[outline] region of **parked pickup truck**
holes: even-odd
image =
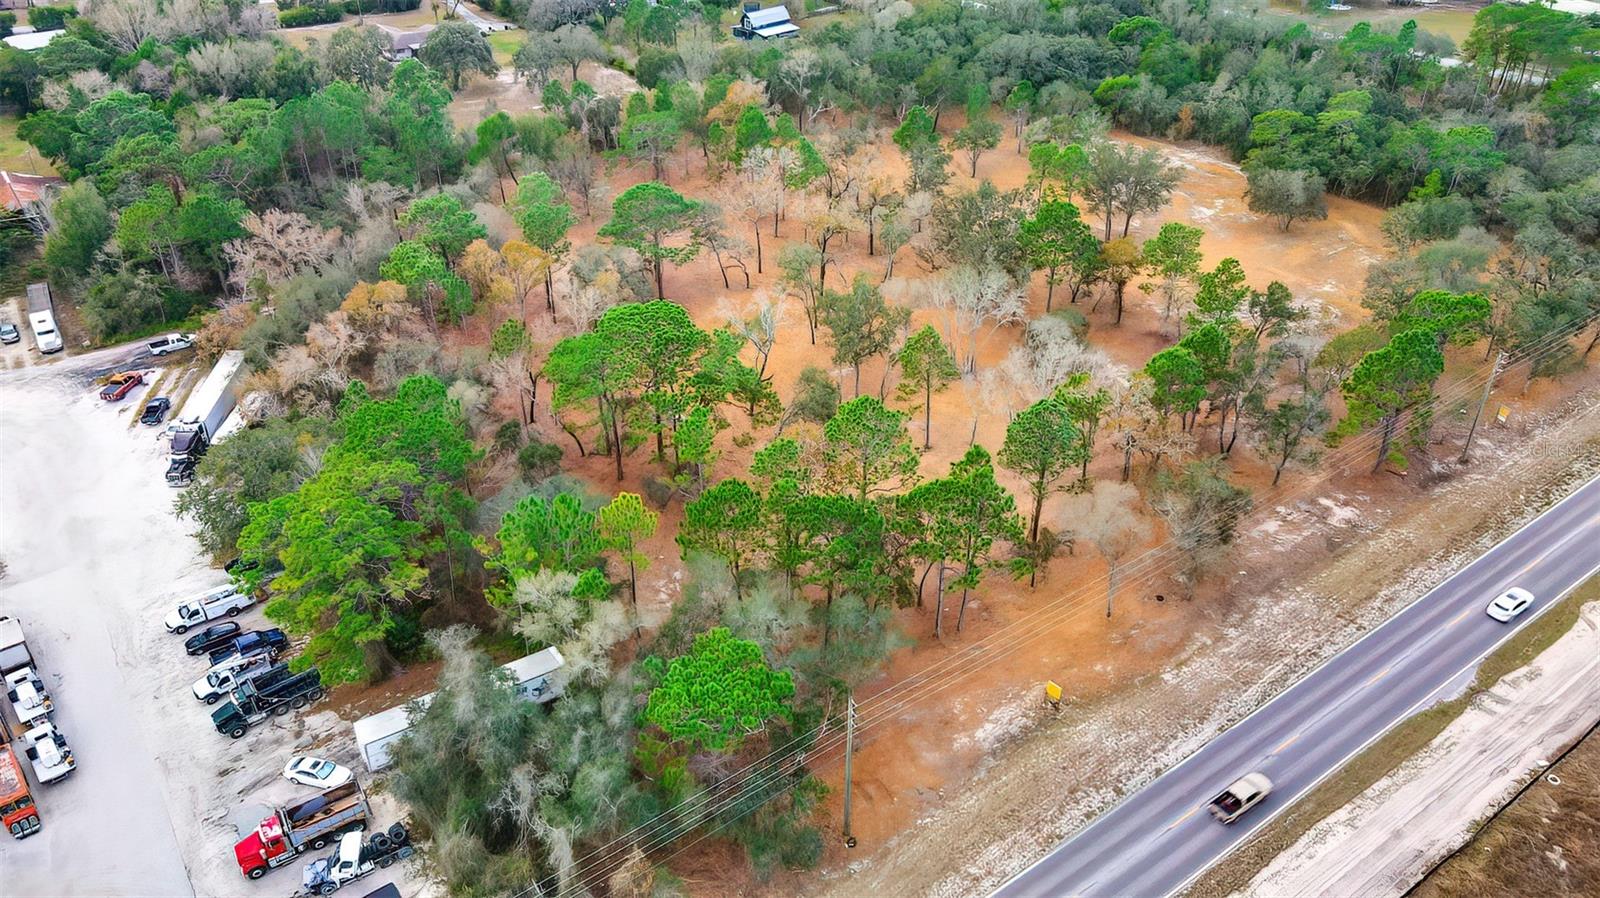
[[[279,627],[265,630],[254,630],[240,635],[229,643],[210,651],[210,658],[214,664],[232,655],[249,656],[265,654],[275,660],[288,646],[289,641],[285,633]]]
[[[47,722],[27,731],[23,737],[27,755],[32,764],[35,775],[41,783],[52,783],[68,777],[76,767],[75,758],[64,737],[51,723]]]
[[[7,696],[20,723],[25,727],[33,727],[46,720],[54,709],[53,701],[37,673],[30,667],[23,667],[6,674],[5,683]]]
[[[181,635],[191,627],[225,616],[232,617],[255,602],[255,598],[247,593],[240,593],[235,585],[229,584],[211,590],[179,605],[165,620],[165,626],[170,632]]]
[[[378,833],[367,839],[359,832],[347,833],[340,838],[337,848],[330,856],[313,861],[304,867],[301,894],[305,896],[333,894],[342,887],[415,854],[408,833],[402,824],[396,823],[386,831]]]
[[[271,869],[285,865],[306,850],[319,850],[338,840],[346,833],[358,833],[364,829],[370,816],[370,808],[358,784],[353,781],[323,792],[298,804],[276,809],[252,831],[235,845],[236,860],[243,875],[250,879],[259,879]]]
[[[191,333],[170,333],[159,337],[147,344],[150,353],[156,357],[189,348],[194,344],[195,335]]]
[[[1243,776],[1214,798],[1208,805],[1208,809],[1212,816],[1224,824],[1230,824],[1234,822],[1246,812],[1266,798],[1272,788],[1272,783],[1263,773],[1253,772]]]
[[[253,656],[247,657],[234,655],[216,664],[191,686],[196,699],[207,704],[214,704],[248,680],[272,667],[272,660],[264,656]]]
[[[212,713],[215,730],[236,739],[243,737],[251,727],[271,716],[281,716],[319,700],[325,693],[321,684],[319,671],[313,667],[299,674],[290,674],[287,664],[280,663],[240,684],[233,692],[232,700]]]

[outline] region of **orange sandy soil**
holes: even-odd
[[[854,830],[860,846],[848,853],[837,836],[841,812],[838,752],[818,760],[817,773],[832,789],[818,818],[828,837],[824,868],[837,869],[874,851],[971,778],[1008,738],[1028,728],[1043,711],[1042,683],[1049,678],[1066,685],[1070,700],[1084,702],[1163,670],[1191,635],[1215,625],[1229,608],[1225,583],[1202,583],[1194,601],[1178,600],[1179,587],[1167,580],[1131,584],[1118,596],[1115,618],[1104,617],[1104,564],[1091,547],[1054,559],[1036,587],[992,575],[971,599],[964,632],[954,632],[959,593],[946,600],[944,642],[933,641],[932,584],[927,608],[898,611],[900,630],[915,643],[893,653],[881,675],[857,692],[861,703],[1027,615],[1048,598],[1081,596],[1045,635],[1001,657],[925,688],[921,700],[892,714],[894,723],[859,740],[855,767]],[[1341,331],[1365,317],[1357,301],[1367,266],[1385,253],[1377,207],[1330,196],[1326,221],[1298,222],[1288,234],[1245,208],[1243,175],[1236,166],[1208,147],[1116,137],[1160,149],[1186,171],[1171,203],[1157,215],[1135,220],[1131,234],[1144,240],[1170,220],[1205,227],[1205,266],[1231,255],[1239,259],[1254,287],[1279,279]],[[922,458],[922,477],[939,477],[966,449],[976,415],[976,442],[997,451],[1016,403],[955,384],[933,400],[934,447]],[[738,306],[759,290],[777,294],[775,257],[781,244],[802,238],[800,224],[791,218],[773,240],[770,220],[762,237],[767,272],[752,275],[754,291],[725,289],[709,253],[665,273],[665,291],[707,329],[724,324],[720,303]],[[781,872],[765,884],[756,882],[737,850],[712,840],[684,845],[668,864],[699,895],[792,894],[809,890],[813,875]],[[1122,326],[1113,326],[1109,301],[1091,313],[1092,296],[1079,302],[1091,321],[1089,341],[1126,367],[1135,368],[1171,341],[1160,331],[1160,306],[1134,283]],[[643,478],[664,473],[650,458],[654,444],[637,447],[625,457],[625,478],[617,483],[611,457],[577,457],[571,439],[550,420],[547,385],[542,385],[535,429],[566,452],[563,469],[601,491],[642,491]],[[653,562],[640,576],[640,606],[646,625],[666,617],[682,586],[683,570],[673,539],[683,504],[676,499],[663,513],[657,535],[645,547]],[[802,308],[791,300],[768,370],[780,395],[788,402],[799,370],[810,363],[832,368],[824,331],[810,344]],[[1272,471],[1241,441],[1230,462],[1234,480],[1254,491],[1260,509],[1300,479],[1291,465],[1277,494],[1270,490]],[[732,427],[721,436],[714,477],[742,475],[754,451],[772,438],[768,427],[743,449],[732,442],[750,423],[731,411]],[[1023,185],[1028,166],[1010,137],[979,161],[978,176],[1008,189]],[[829,272],[836,290],[858,270],[880,278],[885,260],[866,256],[864,235],[850,235]],[[694,198],[712,195],[696,150],[676,154],[667,172],[670,185]],[[1350,488],[1372,502],[1396,501],[1418,495],[1402,477],[1361,477]],[[979,369],[997,364],[1022,336],[1016,327],[996,332],[979,346]],[[1572,391],[1549,381],[1537,384],[1523,407],[1551,407]],[[536,344],[547,347],[566,333],[530,302]],[[486,344],[491,323],[480,318],[448,339],[453,346]],[[1300,566],[1280,557],[1235,561],[1276,578]],[[1090,467],[1092,477],[1115,480],[1122,460],[1114,451],[1101,451]],[[623,165],[609,174],[614,194],[650,176],[648,170]],[[877,393],[886,373],[883,360],[873,360],[861,371],[862,392]],[[593,219],[580,221],[570,236],[576,246],[592,241],[606,214],[599,209]],[[1480,365],[1481,348],[1452,359],[1451,377],[1465,377]],[[897,261],[896,276],[925,277],[909,247]],[[1044,314],[1045,284],[1038,276],[1031,285],[1032,316]],[[1027,514],[1024,485],[1002,469],[997,472]],[[851,370],[832,367],[846,400],[853,395]],[[1203,421],[1197,431],[1202,451],[1215,443],[1215,426]],[[954,187],[967,186],[966,159],[958,154]],[[911,415],[912,438],[922,444],[921,412]],[[903,170],[903,163],[890,145],[884,163]],[[1063,499],[1052,498],[1045,505],[1045,522]],[[1136,459],[1135,480],[1144,476],[1145,463]],[[912,327],[932,319],[918,311]],[[749,241],[748,227],[729,226]]]

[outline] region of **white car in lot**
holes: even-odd
[[[351,780],[353,775],[349,769],[328,760],[311,756],[297,756],[290,759],[282,771],[284,777],[294,783],[324,791],[343,785]]]
[[[1492,601],[1486,610],[1487,615],[1500,622],[1509,622],[1524,612],[1534,603],[1535,598],[1530,592],[1519,587],[1512,587]]]
[[[177,634],[183,634],[191,627],[225,616],[232,617],[255,602],[254,597],[247,593],[240,593],[235,585],[229,584],[211,590],[179,605],[167,617],[164,622],[167,630]]]

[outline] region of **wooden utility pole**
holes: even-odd
[[[847,848],[855,848],[857,841],[851,831],[852,766],[855,719],[855,706],[852,693],[847,700],[846,721],[846,734],[844,768],[843,817],[843,834]]]
[[[1495,381],[1504,366],[1506,355],[1502,350],[1497,355],[1493,366],[1488,376],[1478,409],[1475,414],[1461,453],[1458,459],[1458,463],[1465,463],[1474,438],[1476,429],[1486,408]]]

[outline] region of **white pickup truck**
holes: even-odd
[[[210,668],[207,673],[193,684],[192,689],[195,698],[209,705],[230,694],[240,683],[269,668],[273,660],[265,653],[252,656],[233,655]]]
[[[195,335],[191,333],[171,333],[159,337],[147,343],[151,355],[160,356],[189,348],[194,345]]]
[[[76,766],[75,759],[64,737],[54,728],[53,724],[46,722],[26,732],[23,738],[26,748],[26,753],[31,762],[36,776],[41,783],[50,783],[63,779],[72,773]]]
[[[240,593],[235,585],[230,584],[214,589],[180,604],[167,617],[164,622],[167,630],[176,634],[183,634],[191,627],[225,616],[232,617],[255,602],[254,597],[247,593]]]

